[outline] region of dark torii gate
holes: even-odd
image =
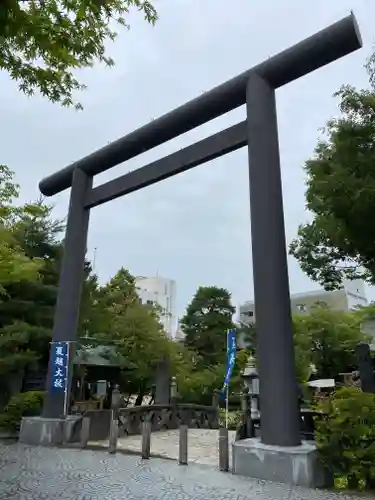
[[[290,303],[280,165],[275,93],[276,89],[348,54],[360,48],[362,43],[355,17],[351,15],[245,72],[99,150],[42,180],[39,190],[48,197],[71,187],[64,251],[53,331],[53,341],[75,341],[85,258],[90,209],[103,203],[138,190],[241,148],[247,145],[249,158],[250,204],[255,306],[258,335],[258,356],[262,410],[261,439],[265,445],[294,446],[300,444],[299,422]],[[174,153],[97,187],[92,188],[93,176],[147,151],[246,103],[246,120]],[[64,395],[51,390],[52,364],[50,359],[47,391],[43,414],[47,418],[59,418],[64,414]]]

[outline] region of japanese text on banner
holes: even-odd
[[[64,392],[67,386],[68,370],[68,356],[69,342],[59,342],[57,343],[52,343],[52,354],[51,358],[52,366],[52,377],[51,381],[52,385],[52,392]]]

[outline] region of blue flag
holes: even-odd
[[[232,374],[235,363],[236,355],[236,330],[235,329],[231,330],[228,330],[227,335],[227,354],[226,373],[223,388],[223,392],[227,388]]]

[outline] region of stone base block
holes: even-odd
[[[261,442],[259,438],[253,438],[238,441],[233,444],[233,473],[249,477],[311,488],[319,488],[332,486],[333,478],[322,465],[318,458],[316,447],[313,442],[303,442],[300,446],[294,447],[283,447],[266,445]]]
[[[53,446],[60,445],[65,442],[69,442],[72,434],[74,425],[78,417],[72,416],[65,419],[61,418],[58,419],[38,417],[25,417],[22,419],[19,437],[19,442],[30,445]]]

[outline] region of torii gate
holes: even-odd
[[[39,187],[43,195],[51,196],[71,187],[71,191],[60,280],[53,332],[53,341],[75,341],[82,283],[90,211],[93,207],[143,188],[248,145],[249,159],[250,202],[255,308],[258,336],[258,356],[262,410],[261,440],[265,445],[295,446],[300,444],[299,422],[290,303],[280,165],[275,90],[360,48],[362,43],[355,17],[351,14],[336,23],[282,52],[112,143],[42,180]],[[97,187],[91,187],[94,176],[149,150],[246,103],[246,120],[172,154]],[[59,418],[63,415],[64,399],[62,395],[51,390],[51,366],[50,362],[46,399],[43,414],[45,418]]]

